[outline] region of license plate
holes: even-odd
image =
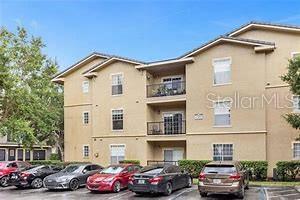
[[[17,176],[16,175],[12,175],[11,178],[12,179],[17,179]]]
[[[145,184],[145,180],[138,180],[138,184]]]
[[[221,183],[221,179],[213,179],[213,183],[216,184],[220,184]]]
[[[52,180],[47,180],[47,182],[52,182]]]

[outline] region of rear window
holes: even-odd
[[[6,162],[0,162],[0,169],[6,168],[7,164]]]
[[[141,171],[142,173],[151,174],[156,174],[161,173],[164,169],[164,167],[160,167],[146,166],[148,167],[144,167]]]
[[[236,169],[235,166],[231,165],[208,165],[210,166],[205,166],[204,170],[202,171],[205,173],[210,174],[208,173],[217,174],[229,174],[236,173]]]

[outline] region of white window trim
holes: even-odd
[[[111,85],[110,83],[111,91],[111,96],[115,97],[122,96],[124,93],[124,73],[122,72],[118,72],[116,73],[111,73],[110,76]],[[115,75],[121,75],[122,77],[122,94],[117,94],[113,95],[112,92],[112,85],[113,87],[112,81],[112,77]]]
[[[213,119],[213,123],[214,123],[212,127],[215,128],[231,128],[232,126],[232,119],[231,121],[232,117],[232,110],[230,107],[230,124],[228,125],[215,125],[215,118],[214,107],[213,109],[213,114],[214,118]],[[233,103],[229,100],[221,100],[219,101],[213,101],[213,105],[215,105],[215,103],[226,102],[230,102],[231,105]]]
[[[89,88],[90,84],[88,80],[86,80],[82,82],[82,91],[84,94],[89,93]],[[88,84],[87,91],[84,90],[84,85],[87,83]]]
[[[231,78],[230,82],[226,83],[216,84],[214,82],[215,75],[214,68],[215,67],[214,64],[216,61],[225,60],[229,60],[230,66],[230,71],[231,75],[232,75],[232,57],[222,57],[218,58],[213,58],[212,61],[213,72],[212,75],[212,86],[215,87],[221,86],[232,85],[232,76],[231,77]]]
[[[294,144],[300,144],[300,141],[293,141],[291,145],[292,153],[292,160],[300,160],[300,157],[294,157]]]
[[[231,144],[232,146],[232,150],[233,152],[232,157],[233,159],[232,160],[236,159],[235,158],[234,154],[235,150],[235,146],[233,142],[213,142],[215,143],[211,143],[211,147],[212,151],[210,152],[212,152],[211,156],[213,160],[214,154],[214,145],[220,144],[224,145],[225,144]]]
[[[112,146],[124,146],[124,159],[126,159],[126,144],[110,144],[109,146],[110,152],[109,156],[110,156],[109,158],[111,164],[111,155]]]
[[[114,132],[123,132],[124,130],[124,109],[122,108],[117,108],[115,109],[111,109],[111,115],[110,113],[111,117],[110,115],[111,125],[111,131]],[[113,110],[122,110],[123,112],[123,129],[118,130],[114,130],[113,127],[113,122],[112,118],[113,114],[112,115]]]
[[[165,76],[161,78],[161,83],[164,83],[163,80],[169,78],[181,78],[181,81],[184,81],[184,75],[182,74],[180,75],[175,75],[169,76]]]
[[[294,97],[298,97],[298,98],[300,102],[300,95],[292,95],[292,100],[293,106],[292,110],[293,108],[292,113],[300,113],[300,109],[295,109],[294,106]]]
[[[83,158],[89,158],[90,156],[90,146],[89,144],[83,144],[82,150],[82,154]],[[87,156],[85,156],[85,152],[84,151],[85,149],[83,148],[88,147],[88,153],[89,155]]]
[[[291,58],[293,59],[295,54],[300,54],[300,52],[291,52]]]
[[[23,157],[22,161],[25,161],[25,149],[23,148],[16,148],[16,152],[17,156],[16,154],[16,160],[18,160],[19,153],[18,150],[21,150],[19,149],[23,150]]]
[[[90,111],[83,111],[82,114],[82,121],[83,125],[89,125],[90,123],[90,119],[91,119],[90,115]],[[84,118],[84,114],[87,113],[88,113],[88,123],[85,123]]]

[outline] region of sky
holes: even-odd
[[[17,25],[25,27],[31,35],[42,37],[46,46],[43,51],[51,58],[57,60],[61,71],[94,51],[122,56],[144,61],[152,61],[177,57],[198,46],[251,21],[258,21],[296,25],[300,25],[300,1],[294,0],[272,1],[262,0],[242,1],[208,0],[204,1],[196,0],[159,0],[109,0],[102,1],[89,0],[0,0],[0,25],[15,33]]]

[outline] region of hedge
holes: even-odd
[[[54,161],[59,160],[59,154],[55,153],[51,153],[50,156],[49,160],[56,160]]]
[[[276,169],[277,176],[279,180],[287,181],[291,180],[295,180],[298,175],[299,177],[300,173],[300,161],[280,161],[276,163],[277,168]]]
[[[119,161],[120,164],[135,164],[140,165],[140,161],[138,160],[122,160],[124,161]]]
[[[187,171],[195,178],[199,177],[199,175],[201,171],[205,164],[206,164],[212,161],[206,160],[179,160],[178,163],[179,167],[182,169]]]
[[[266,161],[240,161],[241,164],[243,169],[246,170],[248,170],[249,174],[250,181],[251,180],[265,180],[267,178],[268,162]]]
[[[263,180],[267,178],[267,173],[268,165],[267,161],[241,161],[241,162],[243,169],[245,169],[249,170],[250,179],[253,180]],[[209,160],[179,160],[178,163],[181,169],[186,170],[195,178],[197,178],[205,164],[206,164],[212,161]]]

